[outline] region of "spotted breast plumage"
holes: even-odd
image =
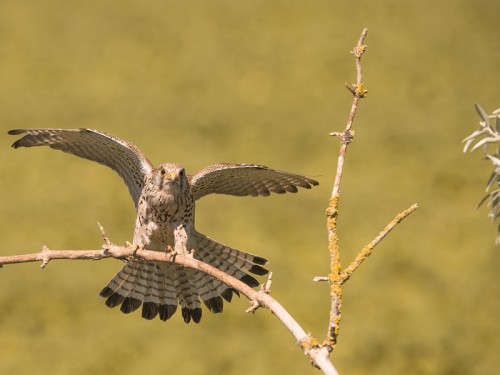
[[[8,131],[12,135],[24,135],[11,146],[16,147],[48,146],[105,165],[118,173],[127,185],[137,210],[133,244],[155,251],[166,251],[170,247],[180,255],[194,250],[195,257],[227,273],[254,288],[260,283],[250,274],[263,275],[269,273],[263,266],[267,263],[266,259],[222,244],[196,231],[195,226],[195,201],[209,194],[224,194],[238,196],[267,196],[273,193],[297,192],[299,187],[309,189],[319,182],[301,175],[272,169],[260,165],[223,163],[211,165],[188,177],[182,165],[168,163],[155,167],[139,149],[131,143],[100,131],[87,129],[19,129]],[[213,313],[223,312],[223,300],[230,302],[233,294],[237,292],[224,283],[202,272],[169,263],[131,259],[101,291],[100,296],[106,298],[106,305],[110,307],[120,306],[122,313],[130,313],[142,306],[142,316],[148,320],[158,316],[162,320],[170,319],[180,305],[184,322],[199,322],[202,315],[201,302]]]

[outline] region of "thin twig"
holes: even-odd
[[[368,91],[363,88],[361,62],[361,58],[366,49],[366,45],[363,44],[367,35],[368,29],[364,28],[361,34],[357,44],[351,52],[355,58],[356,70],[357,74],[356,79],[356,83],[350,87],[346,85],[353,95],[353,101],[344,132],[341,133],[335,132],[329,134],[338,137],[341,142],[341,148],[339,154],[335,179],[331,196],[332,200],[340,191],[340,186],[343,172],[343,168],[347,146],[353,141],[354,134],[351,130],[352,128],[357,108],[360,99],[365,97]]]
[[[261,285],[261,290],[268,294],[271,292],[271,288],[272,282],[273,273],[271,272],[269,272],[268,278],[265,284]]]
[[[403,220],[418,208],[418,205],[415,203],[407,209],[400,213],[368,244],[364,247],[360,251],[350,265],[341,272],[340,278],[341,284],[344,284],[351,276],[356,269],[372,254],[373,250],[389,233],[391,231]]]

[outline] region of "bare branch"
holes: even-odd
[[[373,250],[389,233],[391,231],[403,220],[418,208],[418,205],[415,203],[407,209],[396,216],[373,240],[362,249],[348,267],[343,270],[340,276],[341,285],[343,284],[350,278],[352,274],[361,264],[367,258],[372,254]]]
[[[51,250],[44,245],[41,252],[21,255],[0,257],[0,266],[10,264],[42,261],[43,269],[50,261],[63,259],[72,260],[98,260],[110,258],[123,259],[136,258],[151,261],[170,262],[201,271],[214,277],[230,286],[238,291],[250,300],[253,306],[265,308],[272,312],[292,334],[312,363],[326,374],[337,374],[331,362],[323,357],[321,348],[305,346],[301,344],[307,341],[309,336],[285,309],[282,305],[269,295],[269,291],[272,279],[271,275],[262,290],[256,291],[239,280],[208,264],[195,259],[190,253],[186,255],[146,250],[132,245],[125,247],[115,245],[104,236],[107,240],[103,250]],[[105,233],[101,226],[101,233]]]
[[[340,192],[340,187],[346,150],[348,145],[352,142],[354,135],[351,131],[353,124],[358,104],[360,99],[365,97],[368,91],[363,88],[361,62],[361,58],[366,49],[366,45],[363,44],[368,32],[366,27],[361,34],[357,44],[350,53],[355,56],[356,71],[357,75],[356,79],[356,83],[350,86],[346,84],[346,86],[353,95],[353,101],[344,132],[341,133],[335,132],[329,134],[338,137],[341,142],[341,146],[337,166],[337,171],[331,197],[332,198]]]
[[[330,134],[338,137],[341,143],[337,164],[337,168],[331,196],[327,210],[328,247],[330,256],[330,271],[328,278],[330,285],[330,294],[331,304],[327,338],[324,344],[331,352],[335,346],[338,333],[342,304],[341,297],[342,293],[340,279],[341,269],[340,254],[338,245],[339,239],[337,232],[337,224],[338,208],[340,196],[340,188],[347,148],[352,141],[354,136],[352,128],[358,104],[360,99],[366,97],[367,91],[363,88],[361,62],[361,58],[366,49],[366,45],[363,44],[368,31],[365,27],[361,34],[357,44],[351,52],[355,58],[356,72],[356,83],[350,86],[346,85],[353,95],[353,99],[345,130],[341,133],[335,132]]]

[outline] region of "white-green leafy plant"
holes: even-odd
[[[481,119],[479,123],[481,127],[462,141],[465,143],[464,152],[473,151],[482,147],[486,160],[490,160],[493,165],[494,169],[487,183],[486,194],[479,203],[478,207],[487,201],[490,208],[488,218],[494,223],[500,214],[500,108],[493,111],[490,116],[484,111],[482,107],[476,104],[475,107]],[[500,245],[500,224],[497,233],[496,243]]]

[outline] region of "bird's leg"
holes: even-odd
[[[168,245],[166,249],[167,254],[169,255],[171,260],[175,262],[176,256],[177,254],[172,246]]]
[[[177,226],[176,226],[174,230],[174,253],[181,255],[179,254],[187,255],[188,253],[187,245],[188,235],[188,231],[185,224],[181,224]]]

